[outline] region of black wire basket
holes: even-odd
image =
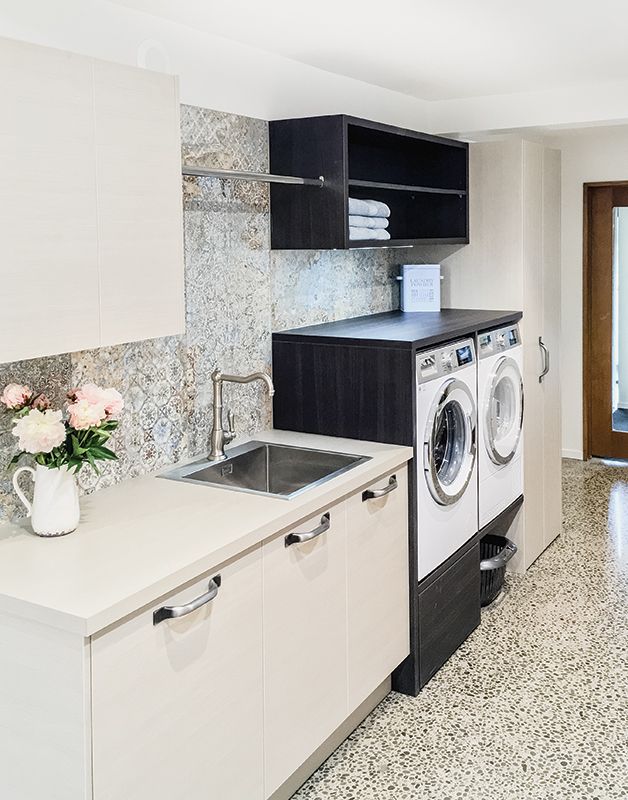
[[[480,569],[481,605],[485,607],[493,603],[500,593],[503,586],[507,563],[517,551],[516,545],[506,537],[488,534],[480,540]]]

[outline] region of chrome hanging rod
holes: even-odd
[[[257,181],[269,183],[316,186],[322,187],[325,181],[324,177],[314,178],[305,178],[249,171],[235,170],[228,170],[207,168],[184,164],[182,167],[182,174],[188,176],[243,180],[248,181]]]

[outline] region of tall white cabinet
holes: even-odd
[[[184,308],[181,173],[178,85],[176,77],[110,63],[58,50],[0,38],[0,274],[2,282],[0,325],[0,363],[179,333],[184,331]]]
[[[559,363],[560,307],[560,152],[520,138],[510,138],[505,140],[477,143],[470,146],[470,210],[471,244],[444,260],[444,306],[523,310],[522,329],[524,352],[525,415],[524,426],[524,506],[513,535],[520,551],[511,563],[514,570],[526,570],[560,532],[562,515],[561,496],[560,392]],[[548,348],[550,367],[548,374],[539,382],[546,361],[539,340]]]

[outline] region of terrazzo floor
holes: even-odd
[[[628,799],[628,467],[565,460],[563,470],[564,518],[563,533],[523,577],[510,578],[508,594],[499,607],[485,611],[481,625],[416,699],[392,693],[296,794],[293,800],[512,800]]]

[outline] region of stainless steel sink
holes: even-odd
[[[226,459],[216,462],[205,459],[177,468],[160,476],[169,479],[215,486],[235,490],[267,495],[290,499],[297,494],[331,479],[346,471],[367,461],[370,457],[254,441],[228,450]]]

